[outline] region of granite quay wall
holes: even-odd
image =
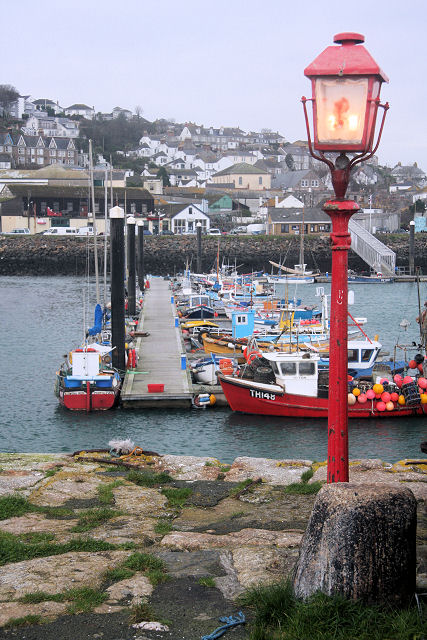
[[[20,238],[12,236],[0,236],[0,275],[81,275],[94,272],[94,260],[93,239],[81,238],[52,238],[44,236]],[[256,270],[271,271],[270,260],[292,267],[299,262],[299,237],[255,236],[225,236],[220,238],[204,237],[202,243],[202,268],[205,272],[216,268],[218,253],[220,263],[236,264],[241,272]],[[173,275],[182,271],[187,263],[194,271],[197,260],[197,242],[195,236],[176,237],[172,236],[146,236],[144,252],[146,273],[157,275]],[[309,269],[319,269],[322,273],[331,271],[331,255],[329,233],[321,236],[306,236],[304,240],[305,260]],[[397,254],[397,266],[408,266],[409,234],[385,234],[378,237]],[[415,241],[415,266],[420,267],[423,274],[427,273],[427,234],[418,234]],[[350,250],[349,255],[349,268],[359,272],[368,270],[366,263]],[[98,254],[101,267],[103,262],[103,239],[99,238]]]

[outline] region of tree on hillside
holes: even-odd
[[[287,153],[286,157],[285,158],[285,162],[290,171],[294,171],[295,170],[295,166],[294,159],[291,153]]]
[[[5,84],[7,85],[0,85],[0,107],[3,117],[9,113],[9,109],[11,105],[20,95],[16,88],[11,85]]]
[[[170,186],[170,183],[169,176],[165,167],[160,167],[156,175],[156,177],[162,179],[163,184],[164,188],[166,186]]]

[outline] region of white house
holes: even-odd
[[[183,205],[172,205],[177,208],[171,217],[171,230],[176,234],[195,234],[197,229],[196,225],[200,222],[202,226],[202,232],[207,232],[210,227],[210,219],[199,207],[193,204],[185,204]]]
[[[64,109],[65,115],[75,115],[82,116],[87,119],[92,119],[95,115],[95,111],[93,107],[90,107],[84,104],[74,104]]]

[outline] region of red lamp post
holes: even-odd
[[[357,203],[345,198],[352,167],[369,158],[376,152],[380,141],[388,105],[379,103],[381,83],[389,80],[363,45],[364,36],[354,33],[342,33],[334,36],[334,42],[342,46],[328,46],[303,72],[312,81],[312,99],[302,98],[310,152],[313,157],[327,164],[331,172],[335,198],[325,203],[324,210],[332,220],[332,272],[331,295],[329,398],[328,413],[328,482],[348,482],[348,438],[347,379],[348,357],[347,348],[348,330],[347,309],[348,283],[348,252],[351,242],[348,226],[351,216],[359,210]],[[378,107],[382,107],[384,111],[375,148],[374,143],[375,128]],[[307,106],[309,100],[313,104],[313,143],[311,139]],[[324,153],[337,154],[334,161]],[[352,154],[351,160],[346,154]]]

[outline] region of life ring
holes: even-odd
[[[262,353],[258,351],[251,351],[249,354],[247,353],[245,358],[248,364],[251,364],[254,360],[258,358],[262,358]]]

